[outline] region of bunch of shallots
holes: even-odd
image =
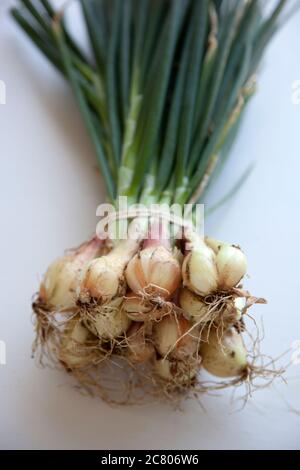
[[[274,34],[295,9],[288,0],[274,0],[269,8],[263,0],[234,1],[230,0],[81,0],[78,19],[86,32],[84,45],[67,27],[73,22],[73,12],[66,1],[58,10],[51,0],[19,0],[10,12],[17,24],[70,85],[94,149],[105,187],[106,199],[119,213],[121,219],[137,220],[140,214],[124,216],[121,201],[125,198],[129,206],[142,205],[148,209],[155,205],[176,206],[185,217],[181,229],[190,219],[196,227],[197,206],[205,201],[208,188],[219,181],[216,176],[223,167],[241,124],[247,106],[256,90],[257,72],[267,46]],[[246,273],[246,258],[239,247],[200,237],[191,230],[182,237],[150,237],[148,233],[116,242],[110,236],[110,249],[95,238],[49,267],[34,304],[37,335],[35,347],[70,371],[86,389],[95,391],[109,402],[117,377],[121,376],[119,386],[128,385],[125,395],[134,390],[163,391],[165,396],[174,396],[173,391],[206,391],[203,369],[222,379],[222,384],[252,383],[253,376],[268,374],[269,367],[259,367],[253,361],[258,351],[248,354],[241,335],[245,330],[244,317],[250,305],[263,300],[251,297],[240,284]],[[243,177],[222,200],[226,200],[243,181]],[[169,230],[176,222],[168,220]]]
[[[208,238],[203,239],[194,232],[189,232],[181,243],[160,238],[139,237],[120,241],[109,251],[103,241],[95,237],[70,254],[57,260],[48,268],[33,307],[36,314],[37,339],[34,347],[42,346],[43,351],[51,351],[51,356],[76,377],[86,377],[85,372],[100,369],[108,363],[115,364],[116,358],[123,361],[121,367],[130,366],[137,375],[143,369],[143,382],[149,381],[156,391],[180,392],[201,389],[202,368],[215,376],[225,378],[234,377],[238,382],[248,377],[252,366],[248,363],[247,352],[241,334],[244,329],[243,317],[249,306],[263,300],[254,298],[241,289],[240,283],[246,273],[247,268],[246,257],[239,247]]]

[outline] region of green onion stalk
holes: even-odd
[[[29,38],[70,84],[88,133],[92,141],[109,203],[116,209],[118,229],[128,224],[134,236],[104,240],[96,235],[49,266],[33,304],[36,323],[35,353],[39,352],[42,363],[52,360],[66,369],[91,393],[97,393],[106,401],[135,402],[142,396],[180,397],[243,383],[253,383],[256,376],[268,380],[279,372],[255,364],[258,353],[247,348],[243,336],[246,311],[255,303],[265,303],[263,299],[254,297],[241,286],[247,270],[246,256],[239,246],[202,236],[196,230],[196,210],[225,164],[238,131],[247,105],[256,90],[257,72],[267,45],[292,12],[289,0],[276,0],[271,11],[265,11],[262,0],[80,0],[81,14],[88,36],[90,53],[85,52],[68,29],[69,11],[67,1],[57,10],[49,0],[19,0],[19,5],[11,10],[13,18]],[[189,209],[181,223],[151,208],[163,205],[182,208],[188,205]],[[119,390],[124,390],[117,399],[110,388],[109,370],[117,364],[113,377],[120,373]],[[120,201],[125,198],[129,207],[139,204],[146,208],[146,215],[134,210],[122,219]],[[207,387],[203,378],[207,372],[223,380]],[[225,200],[241,185],[250,170],[246,170]]]

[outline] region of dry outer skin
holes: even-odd
[[[202,366],[210,373],[218,377],[236,377],[242,375],[247,367],[247,352],[240,334],[233,328],[229,329],[222,334],[215,328],[211,328],[210,331],[204,331],[203,336],[204,340],[201,344],[200,353],[202,360]]]

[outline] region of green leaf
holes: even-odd
[[[111,34],[108,46],[108,53],[106,75],[107,99],[111,141],[113,151],[114,163],[118,167],[121,157],[121,135],[120,112],[118,106],[119,98],[118,89],[117,66],[117,60],[118,42],[120,39],[120,28],[122,16],[122,0],[114,0],[113,4],[115,8],[114,10],[112,28]]]
[[[104,153],[103,144],[95,128],[92,114],[89,108],[85,97],[78,82],[68,47],[61,26],[58,22],[53,24],[53,29],[61,55],[64,66],[78,104],[80,110],[90,136],[95,148],[101,170],[108,194],[108,195],[112,201],[115,196],[115,186],[110,169],[109,169],[106,157]]]
[[[179,0],[173,0],[171,4],[170,10],[163,32],[162,30],[161,40],[154,61],[154,66],[149,75],[148,84],[145,93],[147,102],[151,101],[151,105],[147,119],[147,125],[143,130],[142,140],[139,150],[139,155],[131,188],[132,193],[135,194],[142,184],[142,179],[148,168],[156,146],[167,92],[173,60],[185,9],[184,3]]]
[[[208,2],[204,0],[200,2],[194,2],[191,12],[191,18],[189,22],[189,30],[192,36],[190,51],[189,66],[187,75],[185,81],[184,97],[182,105],[182,109],[179,128],[177,151],[176,180],[178,187],[182,184],[184,177],[192,140],[192,135],[194,124],[195,108],[197,93],[197,88],[201,71],[201,67],[207,23],[208,7]]]

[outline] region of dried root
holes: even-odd
[[[164,316],[169,315],[173,312],[182,310],[171,300],[168,300],[168,296],[166,290],[156,285],[150,284],[141,290],[139,295],[132,292],[124,296],[123,309],[131,320],[139,322],[159,322]]]
[[[33,356],[38,357],[39,364],[43,366],[46,357],[48,360],[48,365],[56,362],[54,350],[54,346],[60,343],[64,326],[76,316],[76,311],[68,311],[58,312],[51,310],[41,301],[38,296],[38,294],[32,305],[33,311],[33,321],[34,323],[36,336],[32,348],[32,352]]]
[[[282,357],[282,356],[275,359],[265,355],[260,352],[261,340],[258,329],[253,337],[245,328],[243,333],[247,334],[250,343],[247,348],[247,362],[238,375],[234,377],[221,380],[213,380],[199,381],[195,389],[195,392],[201,394],[211,394],[221,390],[230,389],[233,391],[233,397],[238,389],[244,389],[244,392],[240,397],[244,407],[247,403],[249,398],[257,391],[270,387],[275,379],[280,378],[284,381],[284,376],[287,367],[278,365]]]
[[[123,297],[116,297],[111,301],[106,303],[100,304],[97,301],[93,299],[88,303],[78,303],[79,311],[81,318],[88,329],[97,337],[107,340],[112,340],[115,338],[120,336],[126,332],[129,327],[131,322],[122,309]]]
[[[154,283],[145,284],[135,292],[126,291],[125,276],[121,291],[107,297],[90,295],[86,300],[81,294],[82,277],[79,283],[79,288],[71,299],[71,308],[52,308],[41,296],[41,290],[33,304],[35,319],[36,339],[33,346],[33,351],[42,366],[63,367],[74,379],[77,387],[83,392],[99,397],[109,404],[139,404],[155,400],[166,401],[176,406],[184,399],[228,388],[235,390],[242,385],[246,388],[245,400],[254,391],[270,385],[276,377],[282,376],[284,370],[276,367],[276,362],[260,353],[260,334],[255,322],[256,332],[253,337],[247,330],[245,318],[252,319],[247,310],[256,303],[265,303],[264,299],[253,297],[240,286],[203,295],[181,285],[173,292]],[[204,376],[203,369],[219,378],[215,381],[207,381]],[[85,244],[71,252],[71,256],[92,245]],[[104,290],[101,281],[94,283],[96,290]],[[250,340],[250,347],[245,347],[244,336]],[[110,250],[103,245],[101,249],[106,252]],[[98,260],[93,258],[90,265]],[[101,275],[105,277],[105,269]]]

